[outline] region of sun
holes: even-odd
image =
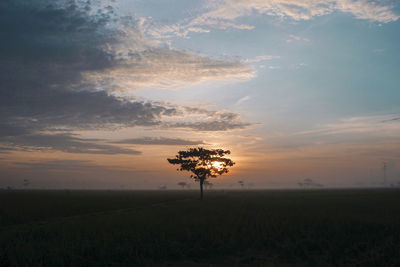
[[[211,163],[212,167],[216,168],[217,169],[222,169],[222,162],[218,162],[216,161]]]

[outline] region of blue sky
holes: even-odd
[[[239,179],[264,187],[292,187],[305,178],[310,178],[328,186],[380,186],[382,162],[389,162],[390,183],[400,182],[400,104],[400,55],[399,51],[400,7],[396,1],[343,0],[209,1],[141,1],[117,0],[112,2],[100,1],[89,4],[76,0],[73,10],[65,1],[56,1],[53,7],[46,7],[46,1],[33,2],[30,6],[22,1],[0,5],[3,16],[3,29],[9,42],[3,45],[5,73],[14,73],[15,79],[3,74],[1,85],[5,100],[0,122],[4,130],[0,140],[0,166],[8,175],[0,184],[18,186],[22,177],[32,177],[37,187],[112,188],[153,188],[161,184],[173,185],[187,176],[175,173],[164,159],[180,149],[198,145],[229,148],[237,164],[230,175],[214,182],[222,187],[229,186]],[[21,18],[31,25],[26,28],[13,26]],[[36,19],[31,10],[39,10],[47,20]],[[57,12],[64,14],[54,27]],[[36,72],[48,69],[46,78]],[[95,166],[105,170],[99,175]],[[69,178],[72,172],[75,178],[73,183]]]

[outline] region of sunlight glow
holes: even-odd
[[[212,164],[212,167],[219,169],[222,169],[222,162],[212,162],[211,166]]]

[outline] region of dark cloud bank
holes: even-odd
[[[7,140],[9,145],[16,149],[28,151],[42,151],[46,149],[52,149],[64,152],[71,153],[101,154],[106,154],[110,155],[115,154],[126,154],[137,155],[142,153],[131,149],[125,149],[115,146],[97,143],[104,140],[92,139],[83,139],[72,135],[64,134],[28,134],[13,137],[3,138]]]
[[[124,139],[113,143],[122,144],[129,144],[148,145],[197,145],[204,144],[204,142],[203,141],[187,140],[179,138],[154,137],[144,137],[140,138]]]
[[[2,0],[0,6],[0,151],[19,149],[33,149],[40,147],[75,153],[128,154],[140,154],[140,152],[111,145],[98,144],[97,140],[82,139],[70,134],[65,130],[90,129],[107,129],[119,127],[146,126],[163,126],[162,118],[189,112],[190,110],[180,107],[168,106],[150,101],[146,102],[122,99],[106,92],[108,84],[101,84],[89,81],[84,76],[85,72],[100,72],[127,64],[110,46],[116,45],[124,34],[116,25],[130,18],[120,20],[111,7],[96,10],[89,2],[63,1],[32,1]],[[166,127],[187,128],[198,130],[226,130],[246,127],[249,124],[238,122],[235,113],[226,113],[216,114],[216,118],[201,122],[170,123]],[[131,144],[163,144],[186,145],[198,143],[180,139],[144,139],[126,140]]]

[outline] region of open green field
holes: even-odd
[[[12,191],[0,190],[0,266],[200,266],[400,266],[400,190],[371,190],[252,191],[206,191],[204,201],[198,200],[198,191]]]

